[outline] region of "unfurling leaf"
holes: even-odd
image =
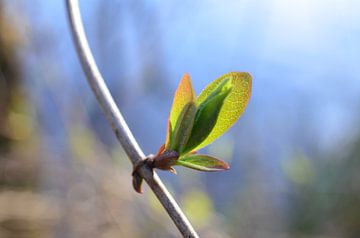
[[[225,80],[231,80],[232,90],[226,98],[222,106],[220,111],[215,125],[210,133],[207,138],[194,148],[192,150],[197,150],[211,143],[223,134],[234,124],[244,111],[247,105],[250,98],[251,92],[252,78],[250,74],[245,72],[232,72],[222,76],[211,83],[204,89],[197,99],[197,105],[200,105],[208,99],[218,87],[216,87]]]
[[[168,124],[166,139],[165,148],[169,148],[172,143],[173,135],[173,131],[178,123],[179,117],[183,111],[185,106],[191,103],[195,104],[196,102],[196,96],[192,86],[191,78],[190,78],[189,74],[185,74],[182,79],[176,91],[170,113]]]
[[[225,162],[210,156],[206,155],[189,154],[182,157],[177,161],[177,165],[179,165],[193,169],[201,171],[212,172],[218,171],[225,170],[229,169],[229,165]]]
[[[194,124],[192,128],[190,137],[185,147],[184,151],[180,151],[181,155],[183,153],[189,152],[207,138],[213,129],[217,122],[219,113],[222,107],[225,100],[232,90],[232,85],[229,79],[224,81],[208,96],[209,97],[198,106],[195,117]]]
[[[172,134],[169,149],[172,150],[179,152],[181,155],[181,152],[185,146],[190,136],[193,127],[195,115],[196,115],[196,105],[191,102],[184,106],[184,107],[179,117],[178,118],[176,126]]]
[[[167,126],[166,143],[160,147],[158,153],[154,156],[149,156],[141,162],[152,168],[156,168],[176,173],[173,166],[178,165],[201,171],[212,172],[225,170],[229,169],[229,165],[225,162],[207,155],[200,155],[196,154],[197,150],[211,143],[229,129],[241,115],[244,111],[250,98],[252,81],[250,74],[243,72],[232,72],[222,76],[211,83],[204,89],[197,99],[193,89],[191,80],[188,74],[184,75],[176,91],[169,117]],[[137,192],[141,192],[142,177],[137,173],[138,164],[135,164],[133,175],[133,186]]]
[[[228,165],[222,161],[206,155],[196,155],[194,152],[212,142],[232,126],[244,111],[250,97],[251,91],[251,77],[248,73],[238,72],[232,72],[222,76],[208,85],[196,100],[190,77],[187,73],[184,75],[176,91],[171,110],[168,122],[166,139],[166,143],[161,148],[151,164],[153,168],[172,171],[174,165],[180,165],[204,171],[214,171],[228,169]]]

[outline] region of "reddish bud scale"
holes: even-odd
[[[163,170],[171,170],[171,166],[175,165],[179,157],[179,154],[175,151],[164,151],[163,153],[157,156],[153,159],[152,167],[155,168],[157,168]]]

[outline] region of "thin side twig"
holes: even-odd
[[[88,82],[108,120],[116,136],[132,163],[134,164],[146,157],[136,141],[114,101],[99,71],[88,44],[82,22],[78,1],[76,0],[66,0],[67,10],[72,34],[81,63]],[[198,237],[196,232],[174,199],[168,191],[156,173],[146,166],[142,166],[138,171],[151,188],[181,233],[185,237]]]

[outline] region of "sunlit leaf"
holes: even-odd
[[[206,139],[213,129],[217,122],[218,116],[223,104],[227,97],[230,93],[232,89],[232,84],[231,86],[230,78],[222,82],[208,97],[208,98],[199,105],[196,114],[193,129],[192,127],[191,135],[185,147],[184,151],[179,151],[185,153],[190,151]]]
[[[218,171],[225,170],[229,169],[229,165],[225,162],[215,158],[207,155],[189,154],[182,157],[177,161],[177,165],[179,165],[197,170],[201,171],[212,172]]]
[[[169,119],[168,125],[167,132],[165,147],[168,148],[170,147],[172,137],[171,134],[172,134],[172,130],[174,130],[177,124],[178,119],[184,108],[188,103],[196,103],[196,96],[192,86],[191,78],[190,78],[189,74],[185,74],[182,79],[179,85],[175,94],[170,114]]]
[[[181,113],[178,118],[176,126],[171,137],[171,140],[169,148],[170,150],[174,150],[180,153],[181,154],[191,134],[193,126],[196,113],[196,107],[195,103],[191,102],[189,102],[189,103],[185,105]]]
[[[211,83],[204,89],[197,99],[197,105],[199,105],[208,98],[209,94],[210,96],[220,83],[227,79],[230,79],[233,86],[232,90],[225,100],[221,109],[218,116],[217,121],[214,127],[210,133],[204,141],[200,144],[196,146],[193,150],[197,150],[211,143],[220,136],[224,133],[234,124],[244,111],[247,105],[250,98],[251,92],[252,79],[251,75],[245,72],[232,72],[222,76]]]

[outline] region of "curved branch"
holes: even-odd
[[[107,118],[116,136],[132,163],[134,164],[145,157],[115,103],[100,73],[90,50],[84,30],[78,3],[78,0],[66,0],[69,20],[73,37],[82,66],[88,82]],[[181,210],[156,173],[146,166],[142,166],[138,171],[153,191],[181,233],[185,237],[199,237],[188,220]]]

